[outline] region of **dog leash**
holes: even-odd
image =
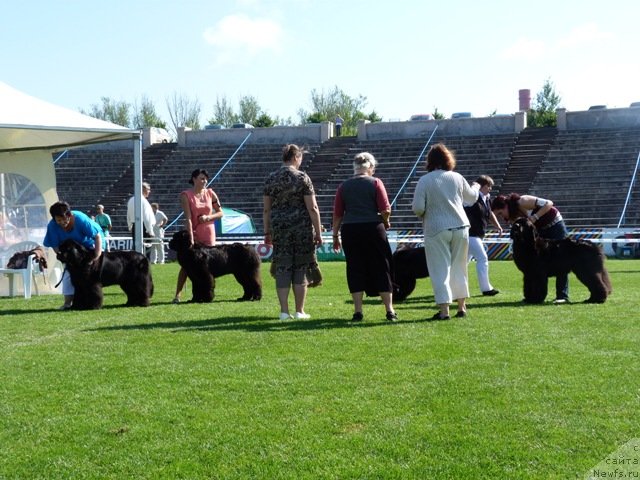
[[[64,277],[64,275],[67,271],[67,268],[65,263],[65,266],[63,270],[62,274],[59,281],[58,282],[53,288],[55,289],[56,288],[61,284]]]

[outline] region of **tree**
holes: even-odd
[[[108,97],[101,97],[102,105],[92,104],[89,112],[80,109],[81,113],[122,126],[127,127],[131,126],[129,110],[131,105],[123,101],[118,102]]]
[[[226,96],[221,97],[217,97],[216,102],[214,106],[214,116],[208,120],[209,124],[219,124],[224,126],[229,127],[238,121],[238,117],[234,112]]]
[[[380,117],[374,109],[366,118],[366,119],[372,123],[375,123],[380,122],[383,120],[381,116]]]
[[[274,124],[274,125],[281,126],[294,126],[295,124],[292,118],[290,117],[284,118],[276,116],[273,120]]]
[[[239,116],[240,122],[250,124],[255,126],[258,116],[262,114],[261,109],[256,98],[252,96],[245,96],[239,99]]]
[[[271,127],[275,125],[276,125],[276,121],[272,119],[269,115],[265,113],[261,113],[258,118],[257,118],[253,124],[256,127]]]
[[[366,97],[359,95],[358,97],[352,98],[336,86],[326,94],[324,91],[319,92],[314,89],[311,93],[311,100],[313,111],[309,113],[302,109],[299,110],[299,114],[301,123],[318,123],[324,121],[334,121],[336,115],[340,114],[343,119],[343,132],[347,135],[353,135],[357,127],[357,121],[368,116],[362,112],[367,103]]]
[[[195,130],[200,130],[200,119],[201,105],[198,99],[196,98],[192,100],[185,95],[174,92],[172,97],[166,97],[166,103],[170,118],[176,133],[179,127],[188,127]]]
[[[445,115],[442,113],[438,111],[437,107],[434,106],[433,113],[433,115],[434,119],[438,120],[442,120],[445,119]]]
[[[527,125],[532,127],[557,126],[557,118],[556,109],[560,104],[561,98],[556,92],[553,84],[549,78],[544,83],[542,90],[537,94],[532,108],[527,113]]]
[[[157,127],[166,129],[167,125],[166,122],[161,119],[156,112],[153,102],[147,97],[143,95],[140,100],[140,106],[137,102],[134,104],[133,123],[133,127],[138,129],[148,127]]]
[[[257,127],[270,127],[277,123],[267,113],[263,111],[255,97],[248,95],[240,98],[239,103],[239,114],[235,113],[226,97],[217,98],[214,108],[214,116],[207,121],[211,124],[220,124],[224,126],[229,127],[236,123],[247,123]]]

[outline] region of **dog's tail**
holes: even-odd
[[[606,267],[603,267],[602,274],[602,280],[605,286],[607,293],[607,295],[610,295],[613,291],[613,290],[609,275],[607,270]]]
[[[150,272],[150,264],[149,259],[145,256],[143,256],[143,257],[137,265],[139,270],[143,273],[146,274]]]

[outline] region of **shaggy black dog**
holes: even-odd
[[[126,306],[149,306],[154,287],[147,258],[143,255],[134,251],[119,251],[103,252],[99,258],[94,260],[94,252],[71,239],[61,242],[58,250],[57,259],[64,263],[75,289],[72,308],[80,310],[97,309],[101,308],[103,303],[103,286],[119,285],[127,296]]]
[[[526,219],[518,219],[512,226],[510,235],[513,242],[512,248],[514,261],[519,270],[524,273],[524,301],[528,303],[542,303],[547,295],[548,278],[559,274],[573,272],[576,276],[590,291],[590,296],[585,303],[604,303],[612,289],[608,273],[604,265],[605,257],[600,247],[586,241],[578,241],[568,238],[561,240],[548,240],[536,236],[535,227]]]
[[[228,274],[232,274],[244,290],[243,296],[238,301],[260,300],[262,295],[262,285],[260,269],[261,265],[261,260],[254,248],[238,243],[209,247],[196,244],[192,246],[189,245],[189,237],[186,229],[175,233],[169,243],[169,248],[176,251],[179,264],[186,272],[192,283],[192,302],[210,302],[214,299],[215,278]]]
[[[426,260],[425,250],[423,247],[413,248],[409,247],[395,251],[393,255],[394,267],[394,286],[393,301],[403,301],[412,293],[415,288],[417,278],[425,278],[429,276]]]

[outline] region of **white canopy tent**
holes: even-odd
[[[53,152],[79,146],[121,140],[133,140],[133,154],[135,205],[137,250],[142,252],[142,132],[110,123],[34,98],[0,82],[0,177],[0,207],[5,207],[4,176],[10,174],[26,177],[38,190],[45,205],[50,205],[58,200],[52,156]],[[3,210],[2,220],[7,221]],[[34,241],[42,242],[42,237]]]

